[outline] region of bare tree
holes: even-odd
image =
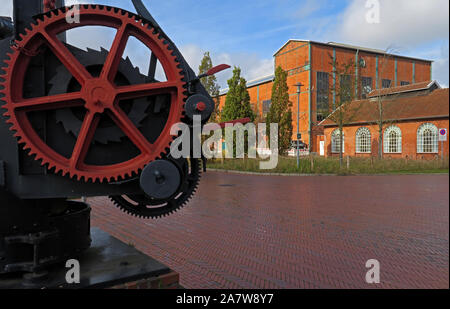
[[[383,157],[383,153],[384,137],[383,133],[385,128],[390,126],[398,120],[396,116],[410,107],[406,104],[402,106],[395,104],[398,97],[398,95],[393,93],[390,89],[397,86],[392,81],[384,80],[385,74],[389,68],[390,61],[393,57],[394,50],[392,48],[388,48],[379,62],[379,70],[378,79],[376,82],[378,86],[375,95],[372,99],[375,100],[375,108],[370,110],[373,115],[374,120],[368,122],[377,126],[378,132],[378,156],[381,160]]]
[[[335,85],[331,90],[331,94],[335,99],[334,110],[330,112],[327,118],[338,126],[339,134],[339,150],[340,166],[342,167],[344,163],[343,161],[344,139],[344,127],[353,122],[358,115],[361,107],[361,101],[356,101],[357,97],[357,93],[356,88],[358,84],[358,77],[356,74],[356,65],[360,65],[351,60],[347,62],[340,63],[330,54],[331,63],[333,70],[333,84]],[[339,81],[335,80],[339,77]],[[321,111],[324,113],[327,111]]]

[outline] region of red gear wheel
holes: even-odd
[[[87,181],[116,181],[130,177],[139,172],[149,163],[167,153],[174,138],[170,133],[171,126],[181,121],[184,111],[186,84],[183,80],[183,73],[167,41],[145,21],[132,13],[116,8],[98,5],[81,5],[79,9],[80,23],[66,23],[66,14],[68,8],[62,8],[45,14],[13,44],[15,48],[5,61],[6,67],[2,69],[6,72],[1,77],[4,81],[0,83],[4,87],[0,91],[5,97],[1,99],[6,102],[2,107],[7,110],[5,114],[20,144],[24,144],[24,150],[30,150],[29,155],[33,156],[56,173]],[[23,99],[24,77],[33,55],[36,55],[44,44],[48,46],[54,54],[82,86],[79,92],[27,99]],[[70,159],[64,157],[48,146],[38,135],[33,128],[26,114],[27,112],[50,110],[83,105],[87,111]],[[60,33],[82,26],[104,26],[118,29],[100,77],[94,79],[56,36]],[[128,161],[108,166],[86,165],[85,160],[102,113],[106,113],[127,136],[140,151],[140,155]],[[141,84],[117,87],[114,82],[119,63],[130,36],[134,36],[149,48],[159,60],[167,76],[167,82]],[[152,145],[136,127],[119,106],[119,101],[161,94],[170,94],[171,98],[170,112],[165,127],[157,140]]]

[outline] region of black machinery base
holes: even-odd
[[[91,229],[92,243],[92,247],[77,257],[73,257],[80,262],[80,284],[68,284],[66,281],[66,274],[70,269],[65,267],[65,263],[61,265],[56,265],[48,269],[48,275],[34,283],[28,280],[24,279],[23,274],[18,274],[0,275],[0,289],[56,289],[63,288],[82,289],[93,288],[100,289],[120,287],[126,287],[134,288],[128,284],[142,281],[147,282],[149,288],[155,285],[150,283],[156,279],[160,280],[156,285],[157,288],[178,287],[178,276],[166,266],[106,233],[97,228]],[[165,278],[161,280],[157,278]]]

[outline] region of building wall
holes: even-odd
[[[338,99],[332,94],[333,84],[339,85],[339,76],[333,76],[333,61],[342,64],[351,62],[355,64],[355,69],[351,72],[358,77],[358,85],[355,90],[355,96],[360,98],[362,93],[360,82],[361,77],[372,77],[372,89],[376,89],[381,88],[383,79],[390,79],[392,87],[399,85],[401,81],[406,81],[411,83],[427,81],[431,80],[431,63],[424,61],[413,60],[401,57],[384,56],[379,54],[320,44],[312,44],[311,49],[311,112],[312,126],[311,130],[312,134],[311,149],[312,152],[319,152],[318,143],[323,132],[314,126],[321,120],[317,118],[317,92],[315,91],[317,86],[317,72],[325,72],[329,73],[329,80],[330,92],[329,103],[331,111]],[[360,59],[365,59],[366,67],[356,67],[359,63]]]
[[[353,126],[344,127],[344,156],[359,157],[364,157],[377,156],[379,147],[378,142],[379,138],[378,127],[377,125],[357,125]],[[425,154],[417,153],[417,133],[420,126],[426,123],[431,123],[437,126],[438,130],[444,128],[449,129],[449,119],[441,119],[443,120],[417,121],[413,121],[394,123],[395,126],[399,127],[402,133],[402,154],[384,154],[384,158],[399,158],[422,159],[432,159],[442,154],[441,144],[439,141],[439,154]],[[371,134],[372,145],[371,154],[360,154],[356,153],[356,132],[360,127],[365,127],[369,129]],[[328,127],[324,129],[325,137],[325,156],[330,157],[335,156],[339,156],[339,153],[332,153],[331,136],[336,127]],[[444,155],[449,157],[449,142],[444,142]]]
[[[317,72],[326,72],[330,73],[329,86],[333,88],[332,66],[333,56],[339,64],[351,61],[358,63],[362,57],[366,63],[366,68],[358,68],[358,76],[372,77],[372,89],[381,88],[382,79],[390,79],[393,86],[400,85],[401,80],[411,83],[431,80],[431,63],[429,62],[400,57],[391,57],[387,58],[380,54],[354,50],[337,46],[332,46],[314,43],[292,41],[278,51],[274,58],[275,68],[281,66],[288,74],[288,81],[290,100],[292,104],[293,124],[293,140],[296,140],[298,118],[300,118],[300,124],[299,128],[303,142],[309,145],[311,152],[319,152],[317,138],[324,134],[322,127],[318,126],[316,97],[317,77]],[[259,112],[262,118],[262,102],[271,99],[272,81],[248,88],[253,109]],[[298,100],[297,89],[294,85],[300,82],[303,86],[300,98],[300,113],[297,112]],[[329,109],[333,109],[333,97],[330,88]],[[220,108],[224,107],[226,95],[220,97]],[[358,86],[358,94],[361,95],[361,90]],[[337,84],[340,77],[336,77]]]
[[[263,102],[271,99],[272,88],[273,86],[273,82],[268,82],[259,85],[250,87],[247,89],[249,93],[251,106],[254,111],[259,114],[260,117],[262,117],[263,108]],[[226,95],[219,96],[219,107],[221,111],[225,105],[226,99]]]
[[[280,50],[275,56],[275,68],[280,66],[286,71],[291,71],[309,64],[309,42],[291,42]]]

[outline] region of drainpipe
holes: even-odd
[[[357,100],[358,96],[358,84],[359,66],[359,49],[358,49],[355,56],[356,59],[355,64],[355,97]]]

